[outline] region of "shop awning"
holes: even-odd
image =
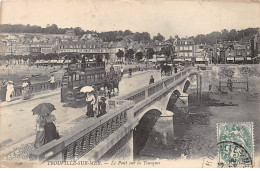
[[[184,59],[182,58],[177,58],[173,60],[179,62],[184,61]]]
[[[240,57],[236,57],[235,60],[236,61],[244,61],[244,58]]]
[[[191,58],[186,58],[183,60],[188,61],[192,61]]]
[[[252,58],[251,57],[247,57],[247,60],[252,60]]]
[[[198,57],[197,56],[196,61],[205,61],[205,59],[203,58]]]
[[[232,61],[234,60],[234,57],[227,57],[227,60]]]

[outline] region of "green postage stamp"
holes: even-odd
[[[218,151],[218,166],[221,167],[253,167],[254,152],[253,123],[251,122],[239,122],[235,123],[218,123],[217,126]]]

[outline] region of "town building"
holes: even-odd
[[[174,42],[176,56],[177,57],[173,60],[177,62],[182,61],[193,61],[193,62],[195,61],[194,50],[194,44],[195,46],[194,40],[185,38],[183,39],[176,39]]]
[[[195,63],[204,64],[204,63],[209,61],[209,59],[205,50],[205,45],[203,44],[199,44],[201,45],[194,45],[194,51]]]

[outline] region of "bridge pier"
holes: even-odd
[[[105,161],[111,160],[115,161],[119,160],[124,161],[133,161],[134,157],[133,148],[133,130],[132,130],[128,133],[121,139],[111,148],[98,160]]]
[[[162,142],[164,145],[168,145],[172,142],[167,141],[169,140],[169,137],[174,137],[174,113],[172,111],[164,110],[163,113],[158,120],[154,128],[155,128],[156,132],[159,132],[162,136],[161,135],[162,141]]]

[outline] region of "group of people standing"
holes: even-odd
[[[1,92],[1,101],[5,101],[10,102],[12,99],[14,92],[14,85],[13,81],[8,81],[4,80],[2,81]]]
[[[88,92],[86,98],[87,111],[86,114],[87,117],[94,117],[95,113],[97,114],[97,117],[99,117],[105,114],[106,114],[106,98],[103,96],[102,96],[99,98],[96,93],[96,91],[91,91],[93,92]]]
[[[13,81],[9,81],[3,80],[2,83],[0,93],[1,101],[5,101],[9,102],[13,100],[12,99],[14,95],[15,90],[14,89],[14,83]],[[22,99],[25,100],[29,99],[30,97],[31,92],[30,91],[31,87],[31,83],[28,77],[26,77],[26,78],[21,81],[23,81],[22,86]],[[51,75],[51,78],[49,80],[50,85],[52,90],[55,89],[55,80],[54,75]]]
[[[56,128],[56,118],[53,114],[47,113],[49,114],[42,115],[38,115],[36,122],[36,127],[35,125],[36,131],[36,139],[34,145],[35,148],[38,148],[50,142],[55,139],[59,139],[60,137],[60,136]]]

